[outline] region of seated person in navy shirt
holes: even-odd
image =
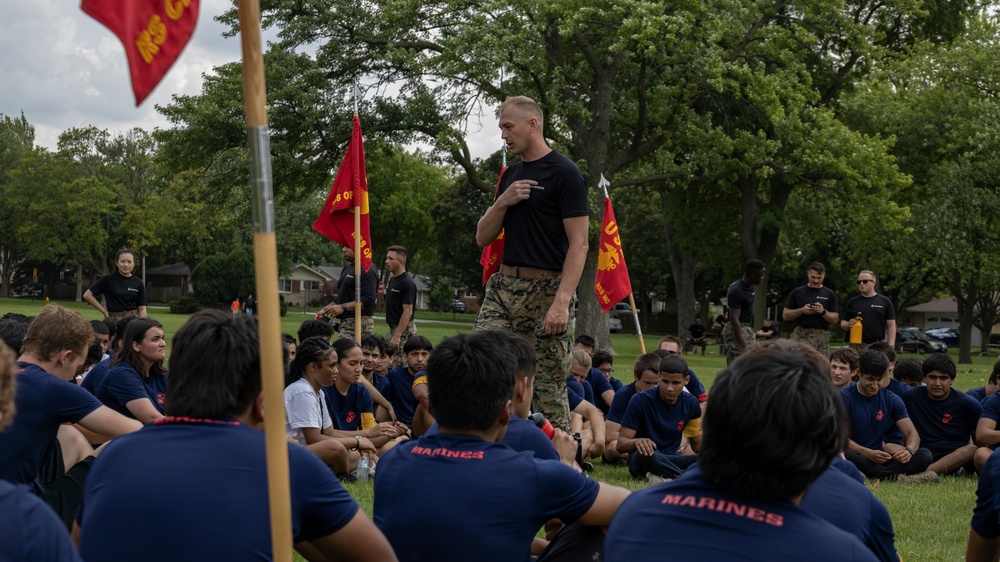
[[[664,359],[660,365],[658,386],[638,393],[631,399],[622,422],[616,447],[618,452],[628,454],[630,474],[636,478],[644,478],[648,473],[663,479],[675,479],[697,461],[697,455],[685,455],[678,452],[683,436],[688,438],[692,450],[697,453],[701,446],[701,409],[697,399],[683,389],[687,381],[688,364],[678,355]]]
[[[595,355],[594,339],[590,336],[584,335],[577,337],[574,346],[574,351],[578,350],[586,353],[588,357],[587,368],[583,382],[590,385],[590,390],[593,396],[591,402],[600,408],[603,414],[606,414],[614,396],[615,391],[602,372],[597,369],[598,364],[593,359]]]
[[[851,435],[845,457],[855,464],[866,477],[907,482],[938,482],[937,474],[927,470],[932,461],[932,456],[929,450],[920,447],[920,438],[901,399],[895,394],[884,388],[882,382],[888,376],[889,360],[882,352],[867,349],[859,355],[860,380],[857,384],[839,391],[850,418]],[[902,437],[902,443],[896,442],[900,432]]]
[[[903,358],[896,362],[893,367],[892,374],[893,378],[904,384],[910,388],[920,387],[924,382],[923,366],[920,360],[909,358]],[[909,393],[908,389],[907,391],[903,392],[902,397]]]
[[[624,385],[621,381],[613,376],[614,370],[614,357],[606,351],[601,350],[595,353],[592,358],[593,367],[602,373],[612,388],[615,393],[621,389]]]
[[[124,415],[146,423],[163,417],[164,405],[168,376],[163,366],[166,354],[166,342],[161,324],[152,318],[138,318],[129,324],[124,336],[121,349],[111,364],[111,368],[97,393],[97,398],[107,406]]]
[[[910,389],[912,385],[895,376],[887,376],[882,381],[882,387],[902,398],[905,393]],[[877,351],[884,354],[889,362],[889,372],[894,375],[896,359],[896,353],[894,348],[884,341],[879,341],[868,345],[867,350]]]
[[[380,393],[385,401],[384,405],[376,401],[374,396],[372,396],[376,412],[376,421],[395,421],[395,415],[391,405],[391,383],[383,374],[376,376],[375,369],[378,364],[384,339],[380,336],[367,334],[362,337],[361,346],[363,357],[363,364],[362,375],[368,383]]]
[[[249,315],[233,315],[217,310],[207,310],[194,314],[175,335],[171,360],[172,373],[167,399],[167,417],[144,427],[140,432],[113,442],[95,463],[86,487],[75,530],[83,557],[90,560],[273,560],[267,490],[267,464],[263,428],[264,416],[256,319]],[[308,559],[332,559],[376,562],[396,559],[384,537],[326,467],[304,448],[288,443],[292,533],[295,548]]]
[[[674,481],[634,492],[617,513],[607,534],[605,560],[614,562],[660,559],[666,552],[671,560],[809,561],[813,562],[874,561],[876,557],[857,538],[797,506],[810,485],[842,449],[847,438],[842,406],[830,382],[828,370],[803,355],[771,349],[749,350],[715,378],[712,395],[712,410],[706,415],[699,464]]]
[[[426,378],[423,373],[432,350],[433,346],[427,338],[419,335],[409,337],[403,345],[403,356],[408,366],[393,369],[388,372],[387,377],[392,385],[392,405],[398,420],[408,427],[413,427],[415,415],[418,405],[423,405],[420,424],[427,423],[422,427],[425,429],[433,424],[433,418],[430,414],[425,403],[429,403],[427,396],[427,385]]]
[[[992,371],[985,386],[972,389],[965,393],[982,403],[990,396],[1000,390],[1000,384],[998,384],[998,377],[1000,377],[1000,360],[994,366]]]
[[[535,459],[530,452],[517,453],[501,442],[510,418],[510,398],[516,387],[515,365],[493,331],[456,335],[438,345],[426,366],[431,409],[440,426],[440,432],[400,444],[384,456],[375,477],[374,519],[402,560],[454,560],[472,557],[481,562],[527,561],[533,553],[545,561],[554,549],[570,548],[569,560],[589,560],[601,554],[604,533],[595,527],[607,525],[628,491],[589,479],[561,462]],[[538,530],[551,519],[593,527],[576,535],[564,530],[549,545],[549,555],[542,552],[543,542],[534,538]],[[557,429],[553,440],[557,449],[573,448],[572,438]],[[581,535],[589,539],[582,543],[574,538]]]
[[[368,438],[377,449],[379,456],[397,444],[399,438],[407,433],[407,427],[397,422],[388,422],[376,423],[372,399],[366,388],[358,382],[362,376],[364,358],[361,347],[353,339],[341,338],[332,344],[337,356],[337,374],[333,385],[323,387],[323,391],[331,418],[340,436],[360,436]]]
[[[79,313],[54,305],[47,305],[32,322],[24,338],[17,364],[15,408],[16,414],[10,426],[0,433],[0,479],[17,484],[26,484],[54,510],[69,529],[79,501],[80,491],[94,459],[103,449],[94,450],[91,443],[138,430],[142,425],[104,406],[92,395],[74,384],[69,384],[84,360],[87,348],[93,338],[93,331],[89,323]]]
[[[605,445],[605,422],[604,417],[599,408],[585,398],[585,394],[589,394],[589,386],[585,383],[581,383],[571,374],[566,380],[566,390],[570,414],[570,426],[573,431],[573,436],[578,442],[580,455],[579,460],[583,469],[589,471],[594,467],[589,463],[585,462],[586,459],[599,457],[603,454]]]
[[[617,444],[620,434],[621,423],[631,399],[637,392],[656,387],[659,383],[659,367],[662,360],[658,355],[650,353],[641,355],[635,361],[633,367],[634,381],[615,394],[615,398],[606,421],[606,445],[603,457],[604,462],[621,466],[626,466],[628,462],[628,455],[617,451]]]
[[[977,471],[981,472],[985,463],[1000,442],[1000,430],[996,429],[1000,419],[1000,393],[994,393],[986,398],[981,404],[982,410],[977,425],[975,435],[975,441],[981,448],[975,453],[974,461]]]
[[[338,355],[325,337],[312,337],[301,342],[285,378],[285,388],[283,394],[286,418],[286,432],[289,439],[307,449],[323,461],[331,470],[342,478],[351,480],[350,471],[354,470],[362,454],[369,453],[372,461],[377,457],[377,449],[367,437],[337,430],[334,426],[328,405],[322,390],[323,386],[332,386],[338,374]]]
[[[854,378],[858,376],[858,366],[859,356],[857,351],[849,347],[841,347],[835,349],[831,352],[829,360],[831,368],[831,378],[834,386],[838,391],[842,389],[850,386]]]
[[[1000,484],[1000,456],[996,453],[992,453],[984,464],[978,483],[977,498],[972,517],[965,561],[970,562],[995,562],[1000,552]]]
[[[664,336],[660,341],[658,348],[652,352],[658,354],[661,358],[665,358],[669,355],[682,355],[682,347],[679,339],[673,336]],[[708,396],[707,391],[696,375],[690,368],[687,373],[690,379],[686,387],[691,394],[698,399],[704,412]]]
[[[933,461],[928,469],[939,475],[951,474],[964,467],[968,473],[974,472],[973,459],[977,447],[972,441],[982,409],[980,403],[959,390],[952,388],[956,374],[955,362],[945,353],[930,354],[922,363],[925,385],[914,388],[903,395],[904,404],[921,439],[921,445],[931,452]],[[902,359],[897,365],[898,370],[903,364]]]
[[[25,485],[17,485],[0,479],[0,528],[4,529],[0,536],[0,560],[52,560],[76,562],[80,560],[66,527],[49,507]],[[15,391],[15,356],[8,346],[0,340],[0,432],[13,422]]]

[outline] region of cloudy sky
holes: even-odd
[[[230,0],[202,0],[197,28],[192,39],[178,60],[140,107],[135,107],[124,50],[118,39],[106,28],[80,10],[78,0],[19,0],[4,3],[4,16],[0,28],[0,113],[12,116],[23,114],[35,128],[36,144],[54,149],[59,134],[72,127],[96,126],[116,133],[138,126],[148,130],[168,125],[155,109],[155,104],[168,105],[173,94],[193,95],[201,92],[202,75],[218,65],[239,60],[241,56],[239,37],[222,38],[224,27],[213,19],[231,5]],[[500,147],[499,130],[495,128],[495,117],[490,112],[482,126],[473,126],[469,140],[474,156],[485,156]]]

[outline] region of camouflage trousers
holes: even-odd
[[[575,295],[569,304],[569,322],[565,333],[557,335],[542,335],[544,319],[554,299],[561,281],[560,276],[531,279],[521,279],[495,272],[486,285],[485,297],[474,324],[474,331],[499,330],[510,331],[523,336],[533,348],[537,357],[533,402],[533,410],[543,413],[553,426],[571,434],[569,410],[565,381],[570,369],[573,334],[575,330]]]
[[[365,335],[372,335],[374,332],[374,322],[372,316],[362,316],[361,321],[361,337],[357,337],[355,326],[355,318],[352,314],[349,318],[345,318],[340,321],[340,326],[339,331],[340,337],[352,339],[360,344],[361,338]]]
[[[396,350],[389,368],[391,369],[408,366],[405,357],[403,350],[405,344],[409,338],[417,334],[414,321],[412,317],[402,332],[399,342],[399,345]],[[397,325],[390,325],[390,330],[386,336],[386,340],[390,340],[396,331]]]
[[[830,335],[829,330],[796,326],[790,336],[790,340],[801,342],[808,344],[817,350],[825,357],[829,357],[829,349]]]
[[[726,348],[726,354],[727,366],[731,364],[735,358],[742,354],[743,350],[740,347],[732,328],[732,323],[727,323],[722,332],[723,342]],[[756,342],[756,337],[752,326],[741,325],[741,329],[744,341],[748,348]]]

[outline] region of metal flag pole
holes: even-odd
[[[273,561],[291,562],[293,547],[291,529],[288,446],[285,436],[285,417],[283,399],[283,362],[282,358],[275,229],[273,214],[273,190],[266,102],[266,91],[261,43],[259,1],[255,0],[239,0],[239,15],[243,62],[243,76],[246,116],[246,125],[251,171],[250,177],[253,211],[255,276],[259,310],[258,323],[265,416],[265,434]]]
[[[630,292],[629,295],[629,301],[640,347],[641,354],[645,354],[646,350],[641,327],[634,298],[634,294]],[[598,185],[603,191],[606,198],[610,199],[608,190],[607,188],[612,184],[601,174],[600,180]]]

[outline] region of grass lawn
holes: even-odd
[[[947,477],[935,485],[911,485],[886,482],[870,484],[874,492],[886,504],[894,521],[897,550],[905,561],[946,560],[963,560],[971,513],[975,502],[976,479]],[[470,331],[473,314],[418,313],[417,331],[435,343],[448,336]],[[631,363],[639,353],[639,342],[634,334],[613,334],[612,341],[617,354],[615,376],[627,384],[631,381]],[[973,364],[959,364],[955,387],[963,390],[984,385],[996,358],[975,356]],[[710,392],[716,373],[724,367],[725,361],[718,353],[718,346],[708,346],[709,355],[690,355],[685,358]],[[646,485],[630,478],[626,468],[610,467],[597,463],[593,476],[599,480],[635,490]],[[39,299],[0,299],[0,314],[11,311],[34,316],[45,304]],[[151,307],[149,313],[163,324],[169,341],[172,335],[187,319],[187,315],[170,314],[166,308]],[[372,481],[344,485],[370,515],[372,511]],[[282,331],[295,335],[299,324],[313,315],[293,308],[281,319]],[[58,302],[64,306],[81,312],[89,319],[99,319],[101,314],[84,303]],[[652,350],[661,335],[657,334],[644,337],[647,351]],[[376,332],[384,334],[388,329],[383,320],[376,320]],[[957,350],[950,350],[952,357],[957,359]],[[912,353],[903,356],[921,358]]]

